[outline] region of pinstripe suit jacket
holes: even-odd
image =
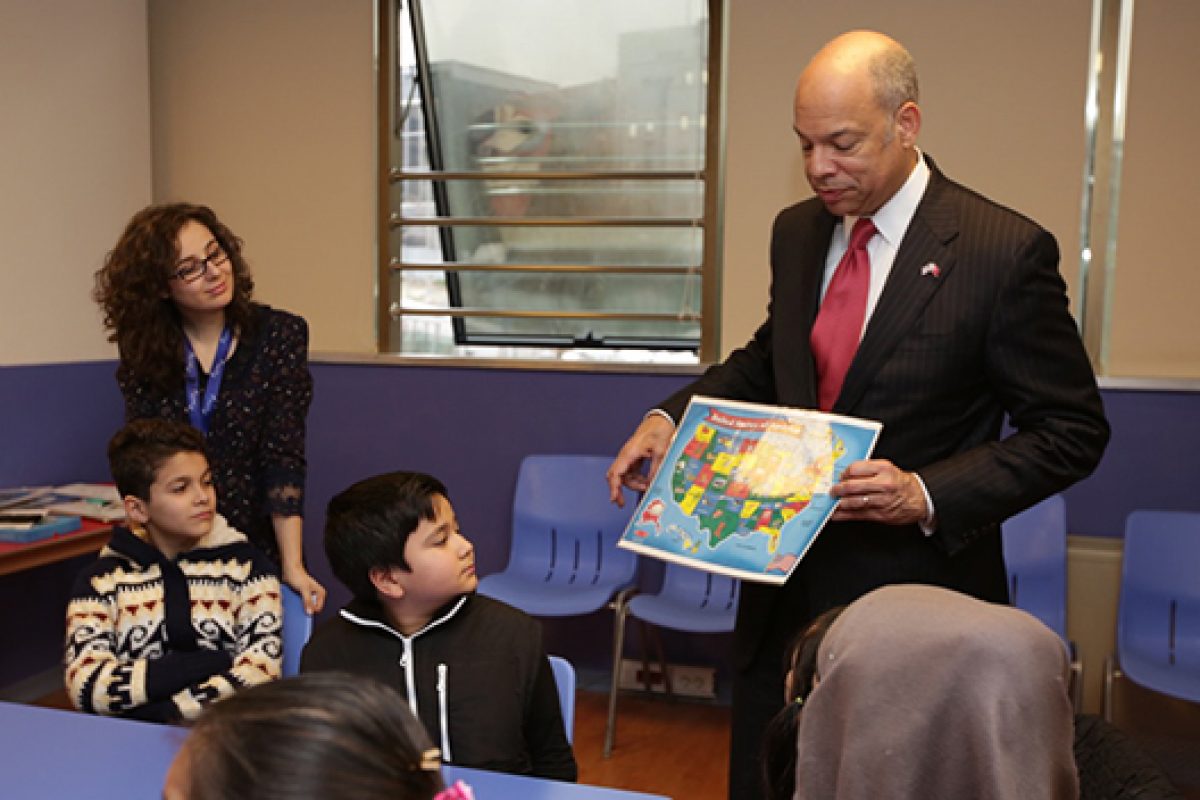
[[[954,588],[988,600],[1008,600],[998,522],[1089,474],[1099,461],[1109,434],[1095,378],[1069,310],[1054,237],[1030,220],[947,179],[929,159],[932,174],[832,411],[882,421],[883,429],[874,454],[922,476],[937,511],[937,531],[928,538],[918,528],[862,523],[830,523],[783,588],[744,585],[737,629],[739,661],[753,659],[768,627],[779,640],[824,609],[847,602],[882,584],[919,581]],[[818,306],[826,255],[836,220],[815,197],[783,210],[775,221],[771,246],[772,282],[768,318],[749,343],[660,406],[677,420],[692,393],[801,407],[816,407],[816,378],[808,339]],[[1015,432],[999,440],[1006,413]]]

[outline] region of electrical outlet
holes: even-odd
[[[715,697],[715,669],[708,667],[669,664],[673,693],[683,696],[711,699]],[[618,687],[625,689],[637,689],[644,690],[643,665],[641,661],[622,659]],[[665,693],[665,686],[659,663],[652,660],[649,665],[649,676],[650,691],[656,693]]]

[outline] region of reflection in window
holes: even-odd
[[[505,358],[695,362],[716,335],[705,329],[706,286],[715,287],[711,228],[714,144],[708,121],[711,34],[708,0],[533,3],[529,0],[406,2],[389,10],[393,84],[389,89],[387,228],[389,235],[383,285],[388,287],[385,348],[405,354]]]

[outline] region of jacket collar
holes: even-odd
[[[931,173],[926,191],[900,244],[891,272],[847,374],[842,390],[833,408],[834,413],[851,413],[869,385],[873,376],[917,322],[927,304],[941,287],[955,266],[956,256],[950,245],[960,232],[957,212],[946,193],[951,185],[930,157],[925,155]]]
[[[346,620],[361,627],[381,630],[403,641],[410,641],[449,621],[464,608],[471,596],[470,594],[464,594],[450,601],[435,612],[433,618],[419,630],[412,634],[406,635],[396,630],[386,618],[382,606],[377,603],[370,603],[355,599],[338,613]]]

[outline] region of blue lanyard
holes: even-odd
[[[202,403],[199,397],[199,364],[189,339],[184,335],[186,351],[185,373],[187,410],[191,424],[203,433],[207,434],[215,407],[229,350],[232,342],[232,332],[229,326],[225,326],[220,337],[211,373],[207,382]]]

